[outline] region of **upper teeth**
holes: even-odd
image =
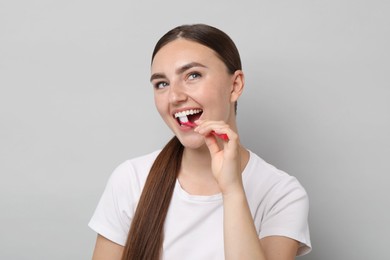
[[[182,117],[187,117],[185,116],[196,114],[202,112],[202,110],[200,109],[190,109],[192,110],[187,110],[179,112],[174,114],[175,118]]]

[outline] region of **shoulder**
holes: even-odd
[[[120,189],[121,187],[127,190],[128,186],[132,186],[132,188],[137,190],[141,190],[145,182],[151,167],[161,150],[157,150],[148,154],[129,159],[123,162],[116,167],[109,178],[108,185],[113,186]]]
[[[88,225],[99,234],[120,245],[125,245],[128,231],[130,227],[131,220],[134,214],[138,201],[140,195],[151,166],[159,152],[158,150],[149,154],[141,156],[125,161],[116,167],[110,176],[93,216]]]
[[[148,154],[129,159],[123,162],[116,167],[113,173],[113,175],[115,175],[122,176],[130,174],[144,174],[144,173],[149,171],[153,163],[160,152],[160,150],[159,150]]]
[[[250,151],[250,159],[246,168],[244,172],[244,179],[252,180],[256,183],[273,187],[276,185],[284,185],[289,184],[294,185],[301,186],[298,180],[293,176],[267,162],[256,154]]]
[[[260,238],[271,236],[283,236],[291,238],[300,242],[299,255],[309,252],[311,247],[308,223],[309,203],[309,199],[306,191],[297,178],[281,170],[270,164],[252,152],[251,155],[250,164],[248,164],[248,171],[244,177],[246,190],[249,206],[254,217],[254,221]]]
[[[254,153],[250,151],[250,159],[244,173],[243,179],[248,193],[253,195],[258,198],[277,201],[286,196],[293,200],[298,197],[307,199],[307,195],[306,191],[297,178],[275,167],[264,160]]]

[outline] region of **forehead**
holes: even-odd
[[[208,64],[210,65],[218,63],[222,63],[215,51],[208,47],[199,43],[185,39],[179,38],[167,44],[160,49],[156,54],[153,60],[152,65],[152,71],[159,70],[167,68],[179,67],[190,62],[197,62],[205,65]]]

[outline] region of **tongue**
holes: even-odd
[[[182,126],[183,125],[190,127],[196,127],[197,125],[196,124],[189,121],[185,122],[182,122]]]

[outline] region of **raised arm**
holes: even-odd
[[[226,259],[237,259],[244,260],[248,259],[287,260],[295,259],[297,252],[299,243],[292,239],[280,236],[270,236],[260,240],[257,234],[249,208],[244,192],[238,191],[234,193],[224,195],[224,227],[225,253]]]
[[[214,175],[217,180],[223,195],[224,215],[224,237],[225,259],[228,260],[290,260],[295,259],[299,243],[292,239],[286,237],[276,236],[267,237],[261,240],[257,233],[245,193],[242,181],[243,159],[243,155],[248,152],[239,144],[238,135],[225,124],[222,122],[201,122],[200,126],[195,130],[204,135],[212,158],[212,170]],[[215,136],[208,134],[212,131],[221,134],[227,134],[230,139],[227,141],[219,142]]]

